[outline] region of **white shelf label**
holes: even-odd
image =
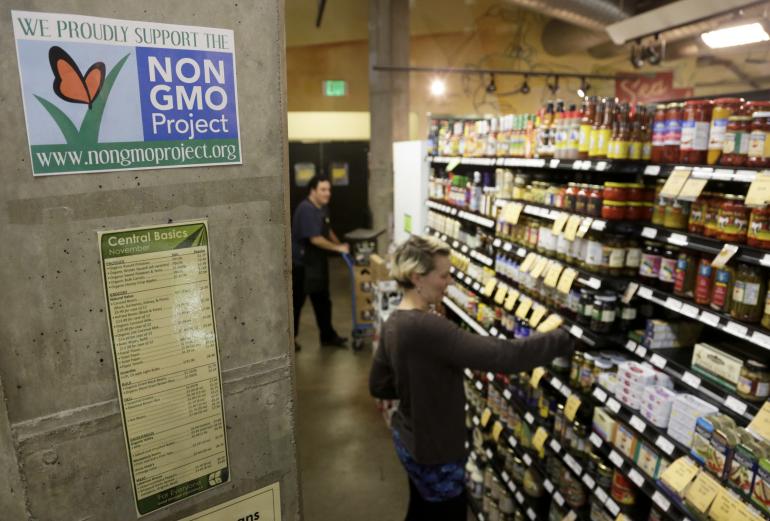
[[[573,162],[572,167],[573,170],[580,170],[582,167],[583,162],[577,160]]]
[[[495,378],[493,373],[489,372],[486,375],[487,379],[489,382],[493,382]],[[491,336],[496,336],[497,332],[498,331],[494,328],[493,327],[490,331]]]
[[[651,239],[655,239],[657,235],[657,229],[649,227],[644,227],[641,234],[642,236],[643,237]]]
[[[596,387],[593,392],[593,396],[600,402],[603,403],[607,400],[607,396],[606,392],[602,389],[598,387]]]
[[[532,465],[532,461],[531,457],[527,454],[525,453],[522,458],[525,463],[527,466],[531,466]]]
[[[551,159],[549,165],[549,167],[553,169],[558,167],[559,166],[560,160],[558,159]]]
[[[767,267],[770,267],[770,254],[764,254],[762,258],[759,261],[760,264]]]
[[[462,245],[461,249],[462,253],[468,253],[469,249],[468,246],[464,245]]]
[[[516,448],[518,444],[517,440],[512,436],[510,436],[508,437],[508,441],[509,445],[513,448]]]
[[[605,504],[608,498],[606,492],[600,487],[595,490],[595,494],[597,498],[603,504]]]
[[[673,452],[675,448],[674,444],[666,437],[660,434],[656,440],[655,445],[662,450],[668,455],[670,456]]]
[[[531,521],[536,521],[537,517],[535,512],[530,508],[529,509],[528,507],[526,512],[528,517]]]
[[[757,331],[754,331],[750,339],[756,344],[766,349],[770,349],[770,336],[764,334]]]
[[[484,390],[483,389],[483,384],[479,381],[477,380],[475,383],[475,387],[480,391]]]
[[[597,448],[601,448],[601,447],[603,443],[602,439],[595,433],[592,433],[589,438],[590,442]]]
[[[557,391],[561,389],[563,384],[562,383],[558,378],[554,377],[552,377],[551,380],[551,384]]]
[[[634,415],[631,418],[629,423],[640,433],[644,433],[645,429],[646,429],[646,425],[638,416]]]
[[[610,460],[616,467],[621,468],[623,465],[624,461],[620,455],[612,449],[609,454],[609,458]]]
[[[553,496],[554,499],[560,507],[563,506],[565,501],[564,500],[563,496],[557,491]]]
[[[582,480],[585,485],[591,490],[593,490],[595,486],[595,482],[593,478],[588,474],[587,473],[582,476]]]
[[[683,306],[683,302],[677,299],[671,297],[667,297],[665,303],[665,307],[671,310],[676,312],[680,312]]]
[[[748,332],[748,328],[747,327],[730,320],[724,330],[730,333],[741,338],[745,337]]]
[[[493,458],[493,454],[491,450],[487,448],[485,453],[488,460],[492,460]]]
[[[644,175],[655,176],[659,175],[660,169],[660,165],[650,165],[646,166],[644,171]]]
[[[561,446],[557,440],[553,439],[552,439],[549,444],[551,449],[556,453],[559,453],[561,449]]]
[[[472,421],[475,426],[478,426],[480,422],[478,417],[477,416],[473,416]]]
[[[709,312],[703,311],[699,316],[698,320],[710,326],[715,327],[719,325],[720,320],[719,316]]]
[[[523,258],[524,257],[525,257],[527,252],[525,248],[519,248],[516,253],[516,255]]]
[[[625,345],[625,348],[632,353],[635,352],[636,348],[638,344],[632,340],[628,340]]]
[[[517,488],[514,482],[513,481],[509,481],[507,484],[509,489],[512,493],[515,493],[517,489]]]
[[[636,355],[640,357],[641,358],[645,358],[647,354],[647,348],[641,345],[639,345],[636,349],[635,351]]]
[[[545,479],[543,483],[544,487],[550,495],[551,494],[554,492],[554,485],[549,481],[551,480]]]
[[[641,287],[638,291],[638,295],[642,298],[648,299],[649,300],[653,298],[653,293],[651,289],[646,287]]]
[[[578,462],[569,454],[564,456],[563,460],[573,471],[576,475],[580,476],[582,473],[582,468]]]
[[[569,332],[574,336],[579,339],[582,338],[583,332],[582,328],[576,325],[572,325],[570,328]]]
[[[569,398],[572,394],[572,390],[568,387],[565,385],[564,387],[563,385],[559,391],[565,398]]]
[[[525,415],[525,420],[528,424],[532,424],[534,422],[534,418],[532,414],[528,412]]]
[[[628,475],[631,480],[631,481],[635,483],[637,487],[642,487],[644,480],[643,476],[635,469],[631,469]]]
[[[620,403],[614,398],[611,397],[607,400],[606,405],[612,412],[616,414],[619,412],[620,408]]]
[[[602,283],[598,278],[592,277],[587,280],[584,281],[584,284],[589,287],[595,290],[600,288]]]
[[[665,512],[669,511],[670,506],[670,502],[660,491],[656,491],[653,495],[652,500]]]
[[[653,354],[651,358],[650,359],[651,364],[661,370],[665,368],[667,362],[666,359],[661,356],[657,354]]]
[[[456,240],[455,239],[452,243],[452,247],[456,249],[459,245],[459,242]]]
[[[515,495],[516,499],[519,504],[523,504],[524,502],[524,498],[521,492],[517,491]]]
[[[510,400],[512,396],[512,395],[509,389],[504,389],[503,392],[503,396],[506,400]]]
[[[668,243],[683,247],[686,247],[688,244],[688,237],[684,235],[676,233],[671,233],[667,240]]]
[[[504,334],[500,333],[498,336],[498,338],[505,340],[507,340],[507,338]]]
[[[497,238],[493,241],[493,247],[498,248],[500,247],[502,243],[501,239]]]
[[[466,368],[464,371],[465,376],[470,379],[474,378],[473,377],[473,373],[470,370]]]
[[[747,409],[747,405],[743,402],[737,399],[732,396],[726,396],[724,404],[729,408],[738,414],[743,415]]]
[[[478,512],[477,515],[477,519],[480,521],[485,521],[484,515],[480,512]]]
[[[701,383],[701,379],[693,374],[687,371],[685,371],[683,375],[682,380],[687,384],[694,388],[699,388]]]
[[[600,161],[596,163],[596,165],[595,169],[598,171],[603,171],[607,169],[608,163],[605,161]]]
[[[684,315],[688,317],[693,319],[697,319],[700,311],[698,307],[688,304],[684,303],[681,308],[679,312]]]
[[[616,504],[614,500],[610,499],[609,498],[605,504],[605,506],[610,512],[613,516],[617,516],[619,514],[620,510],[619,506]]]
[[[503,250],[507,252],[510,252],[513,248],[512,244],[510,243],[505,243],[504,247],[503,245]]]

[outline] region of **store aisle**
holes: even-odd
[[[395,454],[389,433],[368,392],[368,376],[371,360],[371,352],[353,353],[351,349],[320,348],[311,305],[307,300],[302,313],[299,340],[303,350],[298,353],[296,364],[298,400],[298,447],[305,521],[337,521],[343,519],[357,519],[369,521],[394,521],[402,519],[406,509],[408,490],[405,474]],[[350,283],[346,267],[340,259],[330,261],[334,324],[340,335],[349,337],[351,326],[350,304]]]

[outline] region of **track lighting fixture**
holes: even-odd
[[[581,78],[581,84],[579,88],[577,89],[577,93],[578,97],[582,99],[582,98],[586,97],[587,93],[590,88],[590,84],[587,82],[585,78]]]
[[[530,88],[528,84],[528,76],[524,74],[524,79],[521,87],[520,88],[520,92],[523,94],[527,94],[530,92]]]
[[[552,83],[547,83],[547,86],[553,95],[554,95],[558,92],[559,88],[559,76],[555,74],[554,78],[554,82]]]
[[[490,81],[488,85],[486,87],[486,92],[490,94],[491,94],[495,93],[497,89],[496,86],[495,81],[495,77],[494,73],[490,73]]]

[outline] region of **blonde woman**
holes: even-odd
[[[574,347],[570,336],[561,330],[511,341],[476,335],[462,329],[447,319],[431,312],[431,308],[439,304],[447,287],[451,283],[449,249],[446,244],[432,237],[413,236],[396,248],[391,274],[405,292],[402,303],[383,326],[380,346],[375,356],[370,375],[370,392],[376,398],[401,400],[392,420],[392,432],[397,453],[408,474],[410,497],[406,521],[465,521],[467,510],[464,484],[465,442],[463,368],[513,374],[547,364],[554,358],[571,355]]]

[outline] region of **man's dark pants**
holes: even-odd
[[[301,309],[305,301],[306,296],[309,296],[313,307],[317,325],[320,333],[320,338],[321,342],[327,342],[336,339],[338,336],[332,325],[331,319],[332,315],[332,305],[327,283],[325,289],[305,294],[305,267],[294,264],[292,268],[293,292],[294,322],[294,330],[295,338],[298,334]]]

